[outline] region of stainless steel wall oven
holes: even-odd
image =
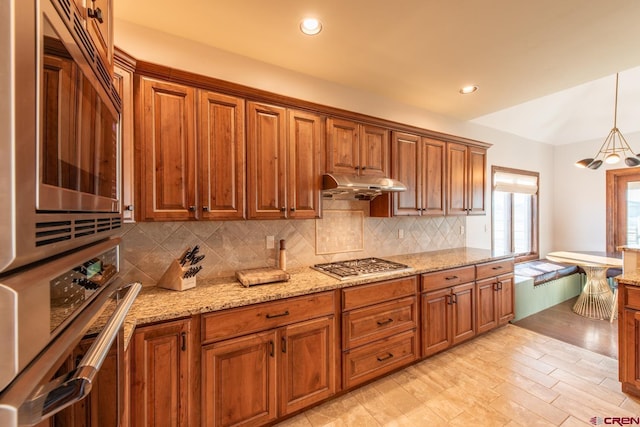
[[[119,111],[121,102],[113,84],[112,79],[83,25],[83,18],[71,4],[71,0],[7,0],[0,5],[0,137],[0,273],[103,239],[116,233],[121,226],[120,193]]]
[[[79,7],[92,0],[0,0],[0,336],[3,346],[0,356],[0,427],[13,427],[39,424],[89,394],[104,360],[115,345],[117,360],[122,358],[122,324],[141,287],[139,283],[125,285],[119,277],[119,238],[115,236],[121,229],[119,113],[121,106],[110,72],[87,30],[88,8]],[[116,427],[120,421],[122,383],[117,372],[108,382],[116,385],[109,400],[115,402],[107,423]],[[76,363],[69,363],[70,355],[89,331],[94,334],[91,346]]]

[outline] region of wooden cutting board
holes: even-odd
[[[236,273],[236,277],[243,285],[247,287],[255,285],[265,284],[279,282],[288,281],[290,277],[289,273],[274,267],[266,267],[262,268],[258,268],[238,271]]]

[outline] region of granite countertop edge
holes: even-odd
[[[490,250],[464,247],[437,251],[383,257],[386,259],[408,265],[413,270],[372,277],[341,281],[308,267],[301,267],[288,270],[291,277],[289,281],[285,282],[245,287],[233,277],[199,280],[195,288],[183,291],[170,290],[154,286],[147,286],[142,289],[125,322],[125,335],[127,344],[134,330],[138,326],[233,308],[315,293],[410,276],[491,261],[510,258],[510,254],[500,255],[493,255]]]

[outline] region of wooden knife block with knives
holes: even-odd
[[[197,265],[204,259],[204,255],[197,255],[199,249],[197,245],[193,249],[188,248],[179,259],[174,259],[168,268],[158,282],[157,286],[168,289],[182,291],[196,287],[197,273],[202,269],[202,265]]]

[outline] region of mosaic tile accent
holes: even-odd
[[[315,220],[316,230],[316,254],[320,255],[347,252],[364,251],[364,212],[359,210],[334,210],[324,209],[322,219]]]
[[[456,248],[465,246],[465,236],[459,233],[460,227],[466,225],[466,217],[410,217],[376,218],[369,217],[369,203],[360,201],[336,201],[324,200],[323,204],[324,214],[323,219],[299,220],[204,221],[176,222],[144,222],[124,225],[122,234],[121,269],[123,278],[128,281],[138,281],[147,286],[155,285],[173,259],[179,257],[187,246],[199,245],[201,253],[206,256],[203,262],[203,269],[197,277],[204,279],[233,276],[236,270],[269,266],[275,266],[277,262],[277,242],[275,249],[266,249],[266,236],[274,236],[275,242],[285,238],[287,245],[287,264],[290,269],[333,261],[374,256],[381,257]],[[316,236],[317,224],[331,218],[331,211],[357,211],[357,215],[362,215],[362,249],[345,252],[320,254],[317,249],[338,248],[344,237],[344,227],[324,227],[322,242],[317,242]],[[401,228],[404,232],[404,238],[398,238],[398,232]]]

